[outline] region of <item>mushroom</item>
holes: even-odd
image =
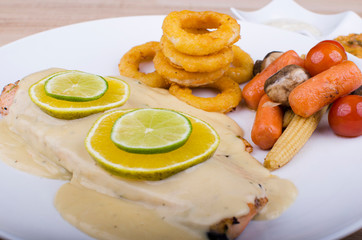
[[[253,70],[253,74],[254,76],[261,72],[263,70],[261,69],[263,60],[256,60],[254,64]]]
[[[283,52],[277,51],[273,51],[271,52],[270,52],[266,55],[265,56],[263,60],[257,60],[254,65],[253,72],[254,76],[255,75],[259,73],[265,69],[268,66],[276,59],[283,54]]]
[[[288,98],[291,91],[297,86],[305,81],[310,78],[309,73],[303,68],[297,65],[288,65],[267,79],[264,86],[264,91],[273,102],[277,102],[284,106],[289,106]]]
[[[362,85],[357,89],[355,90],[350,94],[354,95],[358,95],[362,96]]]
[[[262,70],[269,66],[270,64],[283,54],[283,52],[277,51],[273,51],[269,53],[264,57],[262,64]]]

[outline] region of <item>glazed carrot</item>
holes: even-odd
[[[344,61],[324,71],[309,79],[292,90],[289,96],[289,102],[294,113],[303,117],[308,117],[320,110],[323,107],[331,103],[341,96],[348,94],[362,85],[362,75],[360,70],[354,62],[350,61]]]
[[[271,148],[277,140],[282,133],[283,112],[279,106],[268,105],[268,102],[272,103],[269,97],[265,93],[261,99],[257,110],[251,134],[252,141],[262,149],[266,150]]]
[[[260,73],[255,76],[251,81],[244,86],[242,93],[243,98],[250,109],[256,110],[258,106],[260,100],[264,93],[264,85],[266,80],[271,76],[287,65],[295,64],[304,67],[304,61],[294,50],[289,50],[283,54],[274,61]]]

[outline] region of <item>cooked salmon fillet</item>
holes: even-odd
[[[234,239],[238,237],[242,233],[249,223],[258,212],[267,204],[268,200],[267,198],[256,198],[254,202],[248,204],[250,210],[247,215],[225,219],[214,225],[210,227],[210,231],[207,233],[209,240],[225,240]]]
[[[6,85],[0,97],[1,112],[8,124],[12,124],[12,129],[16,129],[18,134],[35,149],[45,146],[44,156],[61,164],[65,169],[74,174],[71,182],[76,183],[111,196],[123,196],[132,201],[145,201],[147,205],[161,207],[161,211],[177,210],[182,212],[180,223],[188,227],[201,225],[207,224],[203,234],[206,239],[215,240],[234,239],[240,235],[253,217],[270,202],[270,196],[265,195],[265,188],[273,189],[272,184],[280,181],[281,189],[288,189],[287,192],[276,193],[271,199],[288,199],[280,211],[286,209],[296,196],[294,185],[288,181],[280,180],[272,175],[271,182],[258,183],[260,179],[269,178],[270,173],[248,154],[253,148],[241,137],[242,131],[232,129],[239,129],[232,120],[222,114],[205,113],[180,102],[172,96],[162,92],[160,100],[155,100],[153,95],[158,93],[147,94],[150,89],[131,80],[127,83],[138,90],[132,92],[145,96],[148,107],[162,107],[171,106],[177,110],[186,109],[188,114],[206,116],[206,121],[215,121],[218,126],[224,126],[228,129],[225,134],[221,134],[221,143],[225,138],[234,140],[236,145],[232,148],[221,144],[213,158],[203,163],[201,167],[194,167],[192,171],[185,171],[172,177],[172,180],[160,181],[156,184],[130,181],[126,179],[115,178],[95,164],[85,151],[75,152],[78,146],[85,147],[82,140],[86,132],[81,132],[75,136],[81,140],[80,144],[75,144],[75,138],[68,142],[66,134],[73,131],[81,126],[91,126],[98,115],[88,117],[84,119],[71,121],[55,119],[45,114],[32,103],[27,93],[27,87],[34,83],[28,82],[21,86],[20,97],[17,93],[22,82]],[[245,186],[237,184],[233,185],[238,189],[231,189],[227,184],[239,180],[252,187],[252,192],[248,194],[247,211],[242,207],[237,211],[238,199],[244,199],[240,194]],[[135,108],[140,100],[132,95],[124,108]],[[193,184],[204,179],[207,175],[211,176],[203,184],[201,194],[199,187]],[[221,210],[225,210],[224,216],[215,221],[210,219],[216,219],[213,213]],[[40,74],[36,79],[40,79],[47,75],[59,70],[52,69]],[[244,162],[256,170],[253,176],[254,170],[250,172],[239,163]],[[232,208],[225,211],[227,207],[214,201],[224,203],[233,202]],[[244,159],[235,159],[232,155],[242,151]],[[213,189],[218,189],[219,199],[215,200]],[[44,136],[37,132],[40,127],[47,136]],[[8,112],[16,102],[16,111]],[[168,189],[180,189],[180,192],[169,192]],[[53,138],[55,142],[44,142]],[[61,131],[63,136],[59,136],[57,131]],[[195,215],[199,221],[193,221]],[[188,204],[192,199],[192,207]],[[18,118],[23,120],[18,123]],[[36,137],[29,135],[33,133]],[[31,120],[36,118],[36,122]]]
[[[247,215],[239,216],[235,216],[221,220],[220,222],[211,226],[207,234],[208,239],[213,240],[223,240],[234,239],[238,237],[246,227],[253,217],[267,204],[268,200],[267,198],[255,198],[254,202],[248,204],[250,210]],[[14,83],[11,83],[5,86],[0,96],[0,105],[1,109],[0,114],[4,116],[8,114],[10,108],[15,96],[16,92],[18,88],[18,82]],[[251,146],[246,140],[242,138],[242,139],[245,144],[245,151],[251,152],[250,148]]]
[[[8,114],[9,110],[10,107],[13,101],[16,91],[17,90],[19,81],[16,81],[18,82],[8,84],[4,87],[0,96],[0,114],[4,116]]]

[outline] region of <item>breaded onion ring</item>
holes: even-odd
[[[211,11],[197,12],[185,10],[181,11],[172,12],[165,17],[162,27],[165,36],[170,40],[177,50],[183,53],[191,55],[206,55],[220,51],[221,49],[234,43],[240,39],[240,26],[235,19],[228,15]],[[197,34],[184,30],[189,28],[210,29],[217,29],[214,31],[202,34]]]
[[[119,70],[120,74],[129,77],[134,78],[139,80],[145,84],[151,87],[164,88],[168,88],[170,83],[155,71],[150,73],[144,73],[139,71],[139,66],[141,62],[148,61],[152,61],[157,51],[160,51],[160,46],[159,42],[152,41],[141,45],[136,46],[131,49],[124,55],[120,61],[119,66]]]
[[[188,72],[183,69],[175,67],[171,64],[160,50],[156,55],[153,60],[156,71],[163,77],[167,79],[171,82],[183,86],[191,87],[195,87],[204,85],[215,82],[218,79],[224,74],[227,68],[223,68],[213,72]]]
[[[217,96],[205,98],[196,96],[192,94],[192,89],[188,88],[182,87],[176,84],[172,84],[168,91],[174,96],[192,106],[202,109],[206,111],[227,113],[237,107],[241,100],[242,99],[241,90],[238,84],[233,80],[227,77],[222,77],[214,83],[205,86],[205,87],[212,88],[219,90],[221,93],[217,94]]]
[[[207,29],[197,28],[185,28],[184,30],[190,33],[197,34],[203,34],[211,32]]]
[[[239,84],[248,81],[252,78],[253,74],[254,61],[253,60],[248,53],[247,53],[240,48],[240,47],[233,45],[232,48],[233,54],[234,52],[234,57],[232,62],[232,66],[226,71],[225,76],[228,76]]]
[[[172,43],[164,36],[162,36],[161,41],[161,48],[163,53],[169,60],[172,63],[183,68],[184,69],[189,72],[212,72],[225,67],[231,63],[233,59],[233,54],[232,50],[229,46],[224,48],[218,52],[213,54],[200,56],[194,56],[182,53],[176,50]]]

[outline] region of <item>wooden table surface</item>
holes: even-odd
[[[0,0],[0,47],[6,44],[29,35],[57,27],[91,20],[124,16],[143,15],[167,14],[171,11],[187,9],[196,11],[209,10],[232,14],[228,8],[232,7],[249,11],[258,9],[266,5],[270,0],[198,0],[95,0],[33,0],[29,1],[23,0]],[[362,0],[296,0],[296,2],[305,8],[318,13],[329,14],[351,10],[362,16]],[[362,228],[361,230],[343,239],[345,240],[358,240],[362,239]]]

